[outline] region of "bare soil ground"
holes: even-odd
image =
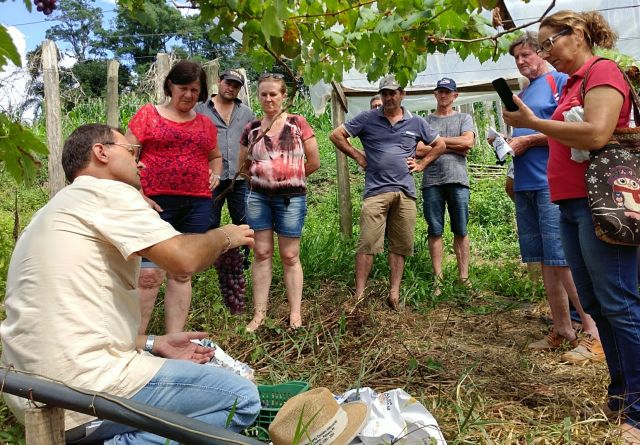
[[[286,301],[276,301],[270,312],[270,321],[254,336],[241,333],[241,327],[235,327],[235,333],[219,339],[223,347],[254,367],[260,382],[278,383],[288,380],[307,380],[314,386],[326,386],[336,394],[357,386],[369,386],[380,392],[394,388],[402,388],[419,399],[438,421],[448,442],[454,444],[613,444],[621,443],[613,423],[608,422],[598,407],[604,402],[608,376],[605,363],[576,366],[561,362],[562,351],[535,353],[526,349],[528,343],[545,335],[548,329],[544,303],[525,307],[513,305],[503,311],[478,315],[469,310],[484,297],[472,293],[466,305],[446,305],[425,313],[403,305],[399,312],[392,311],[385,303],[386,294],[380,289],[372,289],[364,300],[356,305],[348,290],[326,283],[313,301],[305,301],[305,328],[293,333],[286,332]]]

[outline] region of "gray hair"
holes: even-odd
[[[540,48],[537,32],[527,31],[524,33],[514,41],[511,44],[508,51],[511,56],[514,56],[514,52],[516,47],[520,45],[527,46],[535,51]]]

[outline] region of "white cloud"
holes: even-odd
[[[7,30],[13,41],[20,55],[22,67],[18,67],[12,63],[9,63],[0,74],[0,110],[10,113],[14,112],[24,99],[29,77],[26,67],[26,42],[25,35],[15,27],[7,27]]]

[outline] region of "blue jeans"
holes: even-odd
[[[423,188],[423,213],[428,225],[428,236],[442,236],[444,229],[444,221],[445,203],[447,207],[450,218],[451,230],[455,235],[463,237],[467,235],[467,228],[469,216],[469,207],[470,189],[465,186],[457,184],[443,184],[445,185],[431,186]]]
[[[261,407],[257,387],[248,380],[222,368],[206,365],[201,365],[181,360],[167,360],[152,380],[133,396],[131,400],[190,417],[225,429],[227,418],[236,400],[236,409],[231,423],[228,429],[238,432],[251,425],[255,420]],[[92,443],[98,440],[104,440],[104,445],[117,445],[152,444],[165,445],[166,439],[148,432],[134,430],[130,427],[105,420],[100,426],[81,443]],[[177,444],[171,440],[172,445]]]
[[[599,332],[611,379],[608,389],[609,405],[611,409],[623,409],[630,423],[640,422],[640,298],[638,294],[637,259],[637,249],[633,247],[608,244],[597,238],[586,198],[564,200],[559,202],[561,214],[560,229],[565,254],[584,310],[593,317]]]
[[[253,191],[249,191],[246,198],[247,222],[254,231],[273,229],[277,234],[287,237],[296,238],[301,238],[305,218],[307,210],[306,199],[306,195],[288,196],[268,195]]]
[[[213,190],[213,194],[211,210],[211,228],[216,228],[220,226],[222,208],[226,200],[231,219],[233,224],[246,224],[245,198],[247,191],[247,187],[246,180],[237,180],[232,191],[223,198],[219,200],[215,199],[232,184],[231,178],[223,181]]]
[[[567,266],[560,238],[559,222],[560,216],[558,205],[551,202],[549,188],[539,190],[523,191],[515,191],[515,201],[518,236],[522,260],[525,263],[540,262],[548,266]]]

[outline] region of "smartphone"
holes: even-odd
[[[520,108],[516,104],[513,99],[513,93],[504,78],[499,78],[492,81],[492,85],[500,97],[505,106],[508,111],[516,111]]]

